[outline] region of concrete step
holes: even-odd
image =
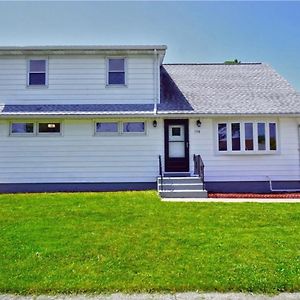
[[[203,190],[203,184],[202,182],[192,183],[166,183],[164,182],[162,186],[161,183],[158,183],[158,189],[161,190]]]
[[[191,176],[190,172],[165,172],[163,173],[164,175],[162,176],[167,177],[189,177]]]
[[[198,177],[163,177],[163,183],[165,184],[169,184],[186,183],[202,183],[201,179]],[[162,182],[161,181],[161,179],[159,176],[158,178],[158,183]]]
[[[160,196],[163,198],[207,198],[207,191],[205,190],[175,190],[177,191],[169,190],[162,190],[164,191],[159,191]]]

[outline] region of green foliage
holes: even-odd
[[[239,59],[235,59],[233,60],[228,60],[223,63],[226,64],[230,64],[228,65],[237,64],[241,64],[241,61],[237,60]]]
[[[135,292],[221,291],[219,292],[238,291],[271,293],[300,290],[300,208],[299,204],[241,203],[171,203],[161,202],[155,192],[120,192],[116,193],[75,193],[0,195],[0,293],[34,294],[75,293]]]

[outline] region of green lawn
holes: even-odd
[[[0,195],[0,293],[40,294],[45,293],[102,293],[119,291],[124,292],[152,292],[157,291],[168,292],[191,291],[240,291],[274,293],[281,291],[300,291],[300,204],[210,203],[162,203],[154,192],[121,192],[119,193],[79,193]]]

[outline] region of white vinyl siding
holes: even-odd
[[[159,120],[156,129],[152,125],[153,120],[148,120],[147,134],[135,135],[102,136],[98,138],[94,136],[94,120],[63,120],[63,136],[52,135],[40,137],[15,137],[7,135],[9,122],[0,119],[0,183],[12,182],[16,183],[71,182],[155,182],[158,171],[158,155],[163,154],[163,124]],[[136,122],[144,122],[144,119],[135,119]],[[112,122],[116,121],[107,119],[102,121]],[[134,121],[125,119],[120,122]]]
[[[158,155],[164,156],[164,128],[162,119],[156,119],[158,123],[156,128],[152,126],[154,118],[146,121],[147,133],[143,135],[124,135],[95,137],[95,120],[61,120],[63,127],[63,136],[52,135],[40,137],[32,136],[8,136],[10,121],[0,120],[0,183],[85,182],[155,182],[158,175]],[[229,119],[225,122],[243,122],[247,123],[262,122],[276,123],[278,134],[277,145],[279,150],[272,154],[242,154],[222,155],[217,152],[216,124],[224,122],[224,119],[201,118],[202,125],[199,129],[196,125],[197,119],[190,119],[189,126],[190,154],[190,165],[192,171],[193,167],[192,154],[201,154],[205,165],[205,175],[206,181],[226,182],[231,181],[266,181],[268,175],[274,180],[299,180],[300,176],[299,167],[299,154],[298,123],[299,119],[287,118],[272,118],[266,119],[246,118],[242,120]],[[120,119],[119,122],[139,121],[144,123],[145,119]],[[100,122],[115,122],[115,119],[104,119]],[[36,120],[20,120],[17,122],[33,122]]]
[[[295,118],[256,118],[234,119],[221,120],[209,118],[201,119],[202,125],[199,131],[195,125],[196,119],[190,120],[190,154],[201,154],[205,165],[205,175],[207,181],[266,181],[268,175],[274,180],[299,180],[300,176],[298,142],[299,144],[298,131],[298,120]],[[217,128],[216,124],[221,123],[231,123],[229,122],[252,123],[264,122],[277,124],[277,150],[270,153],[263,152],[250,154],[245,152],[238,154],[234,153],[225,155],[218,151],[218,140],[216,136]],[[190,164],[193,166],[193,162],[191,158]]]
[[[126,64],[127,74],[126,78],[127,88],[107,88],[106,81],[106,57],[98,55],[82,55],[78,56],[70,55],[66,56],[50,55],[48,59],[48,88],[26,88],[27,65],[27,61],[26,57],[20,56],[15,58],[5,57],[0,57],[0,103],[11,104],[119,104],[149,104],[154,102],[154,59],[152,55],[129,55],[126,59]]]

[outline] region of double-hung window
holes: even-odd
[[[109,58],[107,62],[107,84],[110,85],[125,85],[126,83],[125,64],[125,58]]]
[[[273,153],[278,149],[278,141],[277,124],[274,122],[221,122],[217,124],[217,128],[218,150],[221,153],[266,153],[264,152]]]
[[[28,61],[28,65],[27,84],[29,86],[46,86],[47,84],[47,60],[43,59],[32,59]]]

